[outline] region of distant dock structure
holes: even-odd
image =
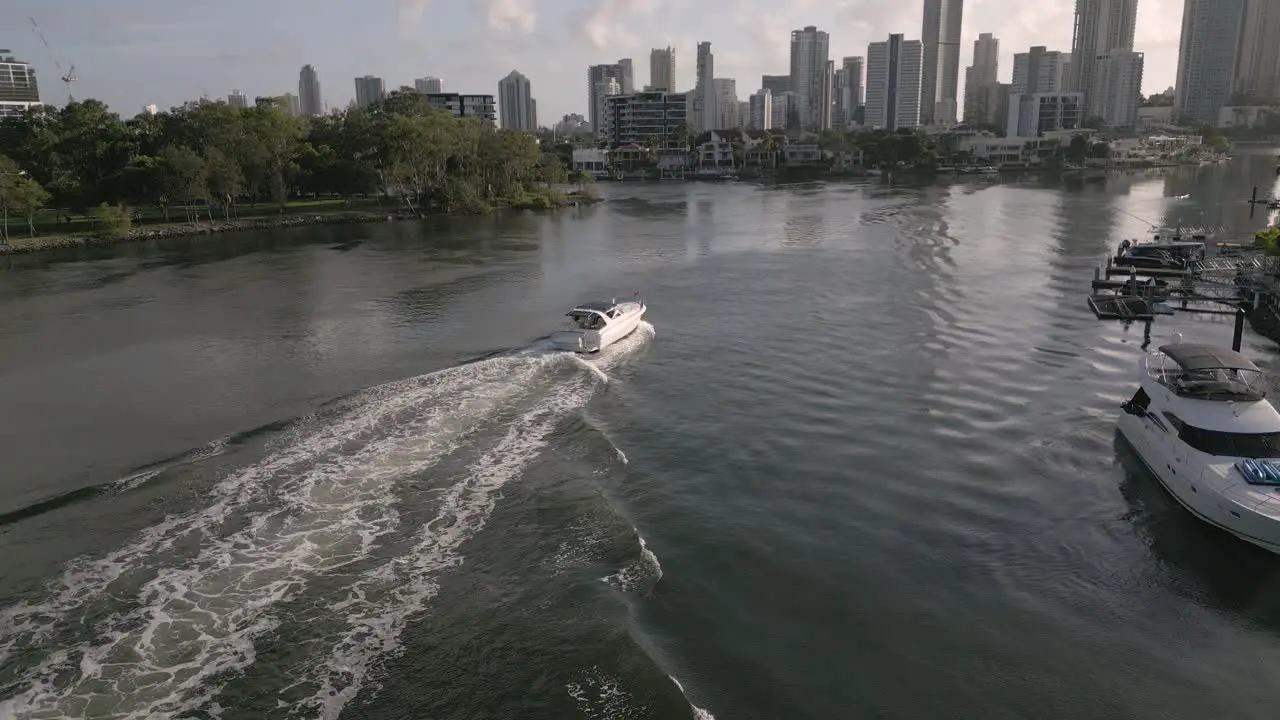
[[[1280,343],[1280,258],[1266,255],[1251,242],[1210,240],[1218,235],[1204,228],[1152,228],[1152,240],[1135,241],[1125,240],[1103,266],[1095,268],[1087,304],[1099,320],[1142,321],[1149,326],[1158,316],[1186,312],[1235,317],[1233,348],[1239,351],[1245,319],[1262,335]]]

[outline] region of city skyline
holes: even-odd
[[[21,27],[28,15],[38,18],[52,49],[45,50],[31,32],[20,32],[0,43],[36,67],[46,101],[62,105],[66,94],[55,79],[54,59],[77,68],[76,98],[98,97],[126,115],[138,112],[148,103],[168,107],[207,95],[221,98],[237,88],[250,97],[297,92],[299,67],[312,64],[324,88],[324,102],[329,108],[343,107],[354,98],[353,78],[368,75],[384,78],[389,90],[424,76],[446,77],[452,92],[496,94],[498,81],[515,67],[535,85],[543,124],[569,113],[587,114],[582,75],[588,66],[633,59],[637,89],[648,83],[649,50],[670,46],[686,61],[676,65],[676,90],[693,90],[697,42],[710,40],[715,54],[715,76],[736,79],[739,99],[754,93],[763,74],[787,74],[790,66],[790,33],[811,24],[830,35],[830,59],[866,55],[867,46],[897,32],[918,40],[924,3],[895,0],[835,0],[825,5],[802,0],[779,7],[759,0],[715,1],[679,15],[684,22],[671,22],[673,0],[648,0],[552,3],[548,0],[491,0],[463,8],[414,0],[395,0],[376,10],[352,3],[318,6],[283,0],[265,11],[242,0],[229,0],[217,15],[149,0],[120,0],[107,9],[83,0],[68,0],[55,6],[35,0],[13,0],[0,16],[0,27]],[[983,31],[1000,39],[1001,80],[1008,81],[1013,55],[1036,45],[1069,52],[1074,2],[1044,9],[998,0],[966,1],[960,67],[970,65],[972,41]],[[1183,0],[1140,0],[1134,49],[1146,54],[1143,92],[1158,92],[1174,84]],[[309,34],[296,32],[296,17],[308,17]],[[475,53],[477,45],[492,44],[491,50]]]

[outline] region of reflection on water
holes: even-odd
[[[1166,174],[1163,188],[1164,196],[1169,199],[1161,219],[1165,226],[1190,225],[1226,229],[1231,232],[1251,234],[1265,219],[1265,214],[1257,213],[1251,219],[1249,201],[1253,186],[1259,186],[1259,197],[1269,194],[1269,189],[1279,187],[1275,171],[1276,162],[1272,152],[1249,148],[1233,151],[1238,154],[1228,163],[1170,169]]]
[[[339,704],[368,720],[414,717],[689,717],[692,703],[721,718],[895,717],[1273,718],[1278,694],[1258,671],[1280,662],[1275,595],[1279,560],[1196,523],[1134,467],[1114,438],[1118,405],[1132,394],[1144,328],[1156,344],[1178,331],[1207,342],[1228,341],[1232,326],[1182,315],[1146,327],[1097,322],[1082,301],[1093,269],[1117,244],[1174,214],[1209,213],[1246,228],[1248,189],[1274,168],[1247,157],[1226,173],[1208,168],[1109,176],[1103,181],[957,179],[939,184],[807,183],[783,186],[697,183],[603,184],[613,202],[587,208],[268,233],[152,249],[12,260],[0,274],[0,457],[5,458],[0,535],[20,552],[0,554],[0,618],[31,620],[39,651],[0,666],[0,698],[67,700],[51,716],[84,717],[74,677],[150,680],[124,651],[139,643],[177,650],[184,636],[143,637],[141,618],[255,618],[250,634],[188,638],[187,650],[227,649],[223,676],[165,677],[148,686],[176,708],[215,695],[223,717],[319,717]],[[546,353],[540,342],[573,302],[644,292],[654,328],[625,362]],[[122,651],[94,668],[59,650],[90,646]],[[1249,334],[1245,352],[1275,366],[1280,350]],[[221,579],[234,595],[186,595]],[[38,664],[50,687],[21,687]],[[153,561],[185,570],[147,574]],[[99,617],[122,622],[107,634]]]
[[[1117,459],[1125,476],[1119,488],[1131,510],[1125,517],[1162,565],[1161,585],[1197,602],[1219,608],[1266,628],[1280,637],[1280,564],[1272,553],[1242,541],[1196,518],[1165,491],[1138,458],[1129,443],[1117,431],[1114,444]]]

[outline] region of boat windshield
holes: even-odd
[[[1184,367],[1162,354],[1148,363],[1148,373],[1159,383],[1169,388],[1178,396],[1204,400],[1235,401],[1255,401],[1264,399],[1266,395],[1265,378],[1261,370],[1236,367]]]
[[[582,329],[599,329],[604,327],[606,322],[599,312],[580,310],[575,310],[568,313],[568,317],[571,318],[571,323],[575,328]]]

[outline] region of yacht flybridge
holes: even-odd
[[[1159,347],[1159,352],[1144,356],[1140,362],[1140,389],[1124,406],[1118,428],[1167,491],[1195,516],[1255,545],[1280,554],[1280,415],[1266,398],[1263,371],[1237,351],[1210,345],[1176,343]]]
[[[570,319],[569,328],[552,333],[550,340],[554,349],[578,352],[596,352],[625,337],[637,329],[646,310],[646,304],[638,299],[628,302],[588,302],[576,306],[566,314]]]

